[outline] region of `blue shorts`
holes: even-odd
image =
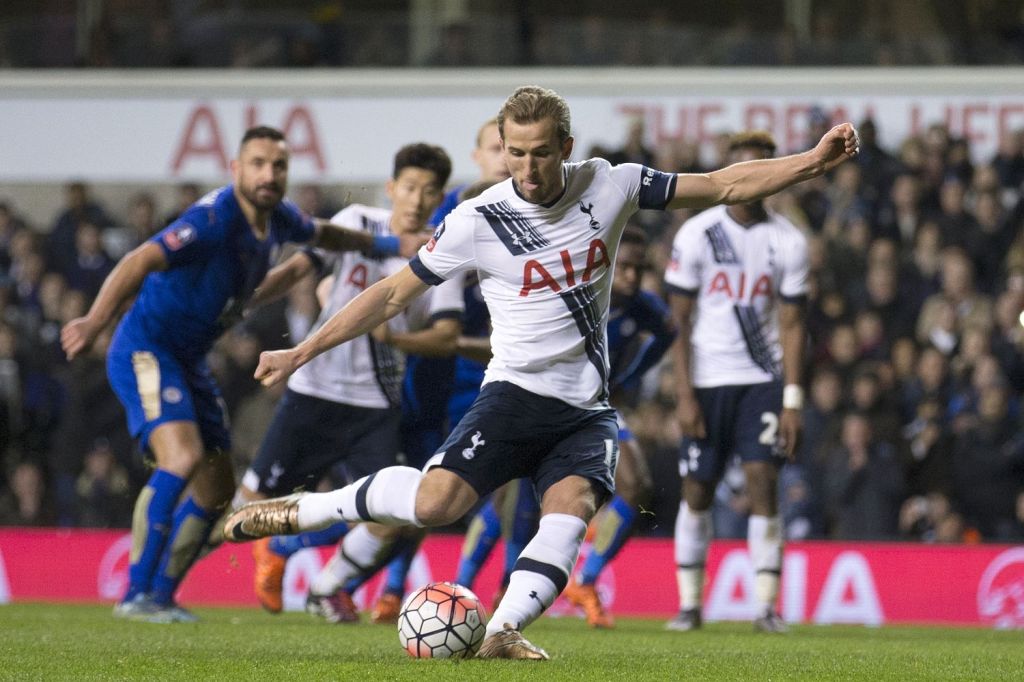
[[[110,384],[126,411],[129,432],[137,440],[142,451],[147,452],[150,434],[158,426],[166,422],[187,421],[197,424],[206,451],[230,450],[231,442],[225,405],[204,358],[193,361],[182,360],[167,349],[155,343],[128,339],[119,332],[114,338],[107,355],[107,373]]]
[[[452,471],[468,482],[482,498],[507,482],[519,478],[530,478],[536,487],[539,500],[550,486],[568,476],[577,475],[592,480],[606,497],[598,500],[599,504],[614,494],[614,476],[618,458],[618,430],[614,409],[583,410],[556,399],[537,395],[508,382],[499,381],[486,384],[464,418],[459,422],[428,466],[438,466]]]
[[[775,381],[757,384],[694,389],[704,417],[706,439],[684,438],[680,455],[680,474],[707,483],[718,483],[733,456],[737,456],[743,461],[769,461],[781,466],[784,460],[778,446],[778,423],[782,400],[782,382]]]
[[[399,408],[372,408],[349,405],[302,394],[288,389],[278,404],[275,414],[253,462],[243,478],[243,484],[250,489],[274,497],[302,490],[315,490],[321,478],[341,462],[348,477],[355,480],[397,463],[400,413]]]

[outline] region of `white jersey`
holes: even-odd
[[[730,217],[725,206],[718,206],[702,212],[684,223],[674,238],[671,260],[665,274],[666,283],[677,292],[697,297],[691,340],[692,352],[692,379],[694,387],[707,387],[761,383],[781,378],[782,350],[779,341],[777,300],[799,300],[806,295],[808,268],[806,239],[800,231],[783,217],[770,213],[765,221],[744,227]]]
[[[397,407],[400,403],[404,364],[404,356],[390,345],[379,343],[367,334],[335,347],[319,355],[296,371],[289,380],[288,387],[298,393],[349,405],[372,408]],[[322,262],[324,272],[329,269],[334,278],[330,292],[311,333],[317,330],[339,310],[372,284],[404,267],[408,261],[400,257],[376,258],[357,252],[335,253],[316,248],[308,253]],[[461,281],[453,281],[431,291],[390,322],[391,329],[397,332],[416,331],[426,328],[439,316],[461,316],[464,306]],[[332,218],[332,222],[378,235],[389,235],[390,210],[354,204],[344,209]]]
[[[511,179],[493,186],[480,195],[457,206],[409,265],[424,281],[434,284],[473,268],[479,272],[481,290],[491,315],[493,356],[483,382],[507,381],[541,396],[553,397],[585,410],[607,407],[609,374],[606,333],[612,269],[619,240],[627,219],[640,208],[663,208],[674,192],[675,177],[631,163],[613,167],[605,160],[595,159],[563,165],[566,189],[553,205],[532,204],[519,196]]]

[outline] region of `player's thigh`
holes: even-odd
[[[417,492],[415,510],[416,518],[423,526],[430,527],[448,525],[465,516],[481,497],[471,484],[458,473],[439,466],[431,467],[428,461],[428,469],[421,479]]]
[[[537,433],[529,412],[531,406],[522,402],[521,389],[517,390],[504,382],[496,382],[485,386],[470,409],[449,435],[439,450],[427,463],[425,468],[428,472],[437,467],[450,471],[468,483],[480,498],[488,495],[509,481],[532,474],[541,451],[535,444],[532,434]]]
[[[141,347],[122,342],[112,347],[107,357],[107,372],[110,385],[125,409],[130,434],[138,441],[140,451],[150,453],[159,466],[189,469],[197,462],[203,451],[197,417],[187,371],[183,364],[168,351],[157,346]],[[153,435],[159,428],[162,433],[154,448]],[[174,427],[163,429],[164,424],[178,424]],[[191,428],[180,425],[185,423],[191,424]]]
[[[598,507],[615,493],[615,473],[619,460],[618,426],[615,414],[613,410],[591,411],[578,410],[578,421],[568,423],[565,434],[547,453],[541,460],[533,477],[542,503],[542,513],[550,513],[556,504],[561,508],[572,508],[575,503],[570,499],[573,491],[581,492],[577,516],[588,519]],[[548,494],[555,487],[555,495]],[[584,486],[580,481],[589,483]]]
[[[400,432],[401,413],[398,409],[388,408],[367,408],[350,405],[346,411],[350,415],[347,424],[348,435],[340,455],[344,457],[345,469],[354,481],[378,471],[384,468],[397,465],[401,439]]]
[[[272,497],[291,493],[300,490],[313,490],[326,471],[344,456],[348,437],[347,414],[340,404],[287,390],[279,403],[255,458],[243,477],[242,484],[248,490]]]
[[[737,387],[725,386],[724,387],[698,388],[695,393],[704,416],[706,437],[700,438],[684,437],[679,456],[679,471],[685,482],[689,480],[691,490],[709,487],[713,489],[726,470],[735,440],[735,408],[738,392]],[[684,495],[687,488],[684,484]]]
[[[778,445],[778,428],[782,397],[782,382],[768,382],[746,386],[736,403],[735,426],[735,452],[743,463],[757,461],[770,463],[774,466],[780,466],[784,460]]]
[[[157,425],[150,433],[148,439],[148,453],[156,467],[186,479],[190,478],[201,462],[204,451],[202,441],[197,424],[192,421],[165,421]]]

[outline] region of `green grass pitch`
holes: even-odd
[[[297,612],[274,617],[252,609],[196,609],[202,623],[162,625],[123,622],[113,619],[109,607],[43,604],[0,605],[0,680],[102,680],[114,679],[295,681],[300,680],[417,680],[568,680],[594,682],[606,680],[854,680],[1024,680],[1024,637],[1022,633],[972,629],[887,627],[874,629],[848,626],[798,627],[786,636],[755,634],[747,624],[710,624],[698,633],[666,632],[660,620],[620,619],[614,631],[591,631],[580,620],[544,618],[528,628],[528,636],[552,655],[551,662],[479,661],[416,661],[399,648],[395,627],[372,625],[329,625]]]

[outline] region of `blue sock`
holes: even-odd
[[[272,537],[268,548],[275,553],[287,558],[301,550],[310,547],[316,547],[332,545],[341,540],[349,530],[349,526],[344,522],[338,522],[326,528],[315,531],[309,531],[293,535]]]
[[[591,550],[578,576],[578,583],[583,584],[593,584],[602,570],[618,553],[628,538],[636,516],[636,510],[620,496],[616,495],[608,505],[596,530]]]
[[[511,531],[505,541],[505,561],[503,583],[506,585],[517,560],[525,547],[534,536],[538,528],[539,506],[533,484],[529,479],[520,479],[517,492]]]
[[[401,596],[405,594],[405,583],[413,559],[419,546],[411,543],[388,563],[388,570],[383,590],[384,592]]]
[[[479,572],[492,550],[501,534],[501,521],[491,500],[487,500],[470,522],[456,574],[455,582],[471,589]]]
[[[219,512],[205,509],[197,504],[192,496],[188,496],[175,510],[172,529],[164,548],[157,571],[152,580],[151,596],[156,604],[170,604],[177,588],[194,562],[209,536],[215,522],[219,516]]]
[[[129,584],[124,600],[129,601],[138,595],[150,592],[152,580],[172,527],[172,517],[179,498],[187,483],[186,479],[161,469],[156,469],[139,495],[133,516],[133,547],[130,555]],[[138,546],[142,550],[136,555]]]

